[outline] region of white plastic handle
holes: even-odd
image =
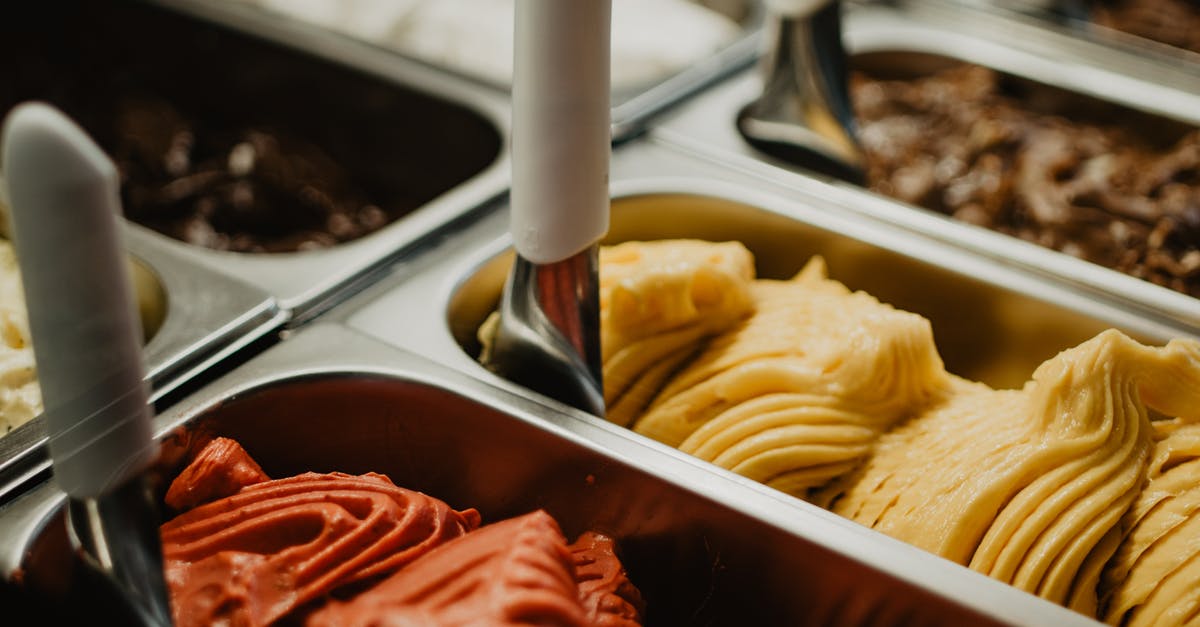
[[[513,101],[513,171],[510,228],[518,254],[537,264],[553,263],[568,258],[599,240],[608,229],[610,132],[610,56],[611,0],[516,0]]]
[[[787,17],[805,17],[813,14],[819,9],[833,1],[838,0],[766,0],[765,4],[769,12]]]
[[[68,495],[78,498],[99,497],[143,469],[153,458],[148,391],[143,379],[140,332],[118,219],[120,209],[118,176],[114,165],[80,128],[60,112],[44,104],[25,104],[14,109],[3,126],[2,162],[7,183],[14,240],[21,269],[49,433],[49,445],[56,481]]]

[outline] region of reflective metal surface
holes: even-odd
[[[156,422],[163,441],[162,472],[170,478],[188,449],[213,434],[237,438],[272,477],[306,471],[385,472],[398,484],[428,493],[458,507],[477,507],[487,522],[544,507],[570,537],[592,528],[615,537],[628,572],[647,600],[647,624],[930,625],[989,624],[1051,625],[1092,624],[1081,616],[1023,593],[725,472],[716,471],[664,447],[633,438],[621,429],[577,411],[561,412],[524,397],[508,393],[337,325],[318,325],[301,332],[182,402]],[[67,605],[90,588],[61,585],[77,577],[78,565],[66,552],[61,532],[61,495],[47,485],[0,510],[0,535],[9,539],[0,555],[0,570],[10,579],[19,567],[24,587]]]
[[[1164,316],[1147,316],[1121,301],[1099,297],[1089,291],[1054,284],[1002,262],[943,245],[934,239],[858,215],[847,199],[826,195],[827,185],[806,177],[806,189],[785,181],[774,183],[655,142],[640,142],[614,152],[611,227],[605,242],[687,237],[719,241],[740,240],[756,255],[759,277],[790,278],[814,253],[825,256],[832,277],[895,306],[930,318],[939,350],[952,372],[1001,387],[1020,386],[1043,360],[1112,326],[1150,343],[1196,333]],[[392,275],[329,314],[371,335],[512,390],[523,389],[493,375],[473,360],[480,348],[475,334],[486,316],[496,308],[512,258],[503,205],[499,204],[485,218],[444,240],[427,254],[395,267]]]
[[[736,22],[741,28],[741,35],[706,58],[700,59],[677,72],[646,84],[618,90],[613,95],[612,121],[613,137],[619,140],[635,135],[644,127],[648,119],[710,85],[714,81],[751,64],[760,52],[763,7],[755,0],[693,0],[701,5]],[[420,86],[444,82],[437,75],[453,75],[484,88],[489,98],[498,97],[506,101],[509,85],[500,85],[481,78],[456,73],[454,69],[437,66],[365,43],[357,42],[335,32],[280,15],[265,12],[247,3],[230,1],[214,2],[203,0],[149,0],[156,3],[219,23],[294,44],[304,41],[304,47],[360,67],[381,68],[380,63],[399,66],[412,65],[422,75]],[[420,68],[435,68],[432,74]]]
[[[569,258],[549,264],[535,264],[518,255],[514,260],[513,269],[504,287],[490,345],[480,359],[486,367],[507,379],[595,415],[603,416],[605,412],[601,376],[598,282],[598,247],[594,245]]]
[[[142,284],[162,287],[161,319],[157,320],[157,329],[144,347],[146,373],[152,385],[152,400],[160,399],[208,367],[282,325],[284,315],[265,292],[219,272],[195,265],[181,259],[164,245],[161,237],[135,225],[127,225],[124,235],[130,254],[155,281]],[[47,433],[44,419],[39,416],[0,438],[0,503],[12,497],[23,484],[48,471],[49,461],[45,448]]]
[[[97,497],[78,500],[68,498],[67,509],[68,531],[72,546],[77,549],[84,562],[84,567],[93,569],[104,584],[101,588],[118,603],[125,606],[126,612],[137,624],[149,627],[168,627],[172,624],[169,600],[163,576],[163,564],[158,529],[160,523],[148,484],[143,477],[135,477],[109,493]]]
[[[739,112],[736,122],[746,140],[760,150],[815,171],[860,184],[865,180],[865,157],[856,137],[855,124],[848,91],[849,76],[841,34],[841,1],[833,0],[809,15],[777,15],[769,12],[766,33],[768,47],[758,70],[763,78],[763,93]]]

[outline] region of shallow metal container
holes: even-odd
[[[1194,333],[1166,316],[1150,316],[1121,302],[1045,281],[1035,275],[847,210],[837,199],[760,178],[651,140],[620,148],[613,156],[611,228],[605,242],[683,237],[742,242],[756,255],[759,277],[786,278],[796,274],[813,254],[825,256],[831,277],[893,305],[929,318],[939,350],[950,371],[1000,387],[1020,387],[1042,361],[1112,326],[1153,344]],[[477,327],[496,306],[511,259],[506,206],[499,202],[491,214],[444,240],[427,254],[394,267],[393,274],[328,314],[371,335],[511,389],[521,389],[500,379],[475,362]]]
[[[1145,57],[1157,64],[1172,64],[1195,75],[1200,75],[1200,53],[1168,43],[1102,25],[1089,18],[1087,5],[1095,2],[1052,0],[917,0],[944,4],[950,7],[981,11],[983,15],[973,16],[977,19],[1016,21],[1048,32],[1052,36],[1064,36],[1104,46],[1123,53]],[[915,0],[903,0],[913,5]]]
[[[854,62],[885,65],[917,72],[927,64],[956,60],[976,63],[1018,77],[1133,109],[1179,125],[1200,126],[1200,79],[1169,65],[1150,62],[1081,40],[1047,36],[1043,30],[1012,20],[967,19],[963,9],[949,10],[940,2],[895,7],[879,5],[857,6],[848,12],[843,33]],[[1140,311],[1149,318],[1169,318],[1192,334],[1200,329],[1200,300],[1049,249],[875,194],[855,186],[813,175],[755,150],[740,135],[734,123],[738,112],[761,93],[761,82],[756,71],[748,71],[716,87],[669,114],[651,133],[656,139],[712,161],[750,172],[766,181],[828,199],[840,212],[864,215],[939,241],[948,246],[969,249],[1005,265],[1018,266],[1061,282],[1064,288],[1092,293],[1099,297],[1120,301],[1123,308]]]
[[[278,477],[308,470],[387,473],[398,485],[426,492],[458,508],[478,507],[486,523],[543,507],[558,520],[568,538],[592,528],[614,536],[630,576],[647,600],[647,625],[937,625],[992,624],[1047,625],[1092,624],[1085,618],[989,579],[727,473],[716,472],[676,452],[632,438],[623,430],[578,412],[562,412],[455,372],[337,325],[316,325],[275,347],[180,403],[155,422],[164,448],[159,470],[169,479],[194,435],[218,434],[238,439],[270,475]],[[99,611],[105,601],[78,584],[83,578],[66,545],[61,494],[48,484],[0,510],[0,534],[7,539],[0,556],[0,573],[24,586],[8,593],[18,603]]]
[[[270,297],[263,291],[220,273],[185,263],[162,246],[161,238],[139,227],[128,224],[124,235],[133,263],[135,281],[144,316],[143,325],[148,336],[143,355],[153,400],[160,399],[222,359],[278,328],[283,323],[283,315]],[[49,469],[45,417],[38,416],[0,438],[0,504],[16,495],[20,488]]]
[[[649,117],[701,90],[716,80],[751,64],[758,55],[762,36],[763,7],[758,0],[691,0],[728,18],[741,26],[740,35],[708,57],[699,59],[681,70],[646,84],[615,90],[612,96],[612,125],[614,138],[620,140],[637,133]],[[267,11],[249,3],[229,0],[214,2],[203,0],[151,0],[157,3],[196,15],[212,21],[260,34],[276,33],[294,45],[347,52],[356,48],[375,47],[376,51],[421,64],[428,62],[364,42],[356,41],[350,37],[292,17]],[[482,77],[461,73],[457,69],[430,64],[443,73],[454,74],[507,98],[510,85],[491,82]]]
[[[162,248],[186,262],[218,269],[266,290],[293,317],[313,316],[351,290],[386,260],[403,254],[420,239],[505,191],[508,185],[507,143],[508,98],[475,84],[354,42],[309,39],[279,23],[264,21],[249,33],[151,3],[96,4],[74,0],[55,0],[22,8],[0,27],[0,49],[10,50],[5,63],[21,64],[19,77],[37,71],[41,59],[66,59],[70,67],[85,67],[88,77],[100,76],[167,101],[187,114],[221,130],[264,125],[308,140],[344,166],[380,207],[409,212],[379,231],[329,249],[298,253],[248,254],[212,251],[161,236]],[[54,101],[58,90],[53,86],[8,91],[11,98],[37,97]],[[93,128],[103,147],[111,129]],[[67,85],[83,76],[56,79]]]

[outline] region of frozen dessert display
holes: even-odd
[[[283,479],[270,479],[238,443],[218,437],[207,444],[169,487],[166,504],[181,513],[161,527],[166,573],[177,625],[239,624],[264,626],[281,620],[316,625],[373,624],[470,624],[639,625],[643,608],[641,596],[625,574],[610,538],[589,531],[570,546],[553,518],[543,511],[483,526],[475,509],[457,510],[434,498],[395,486],[386,476],[306,473]]]
[[[306,0],[299,2],[284,0],[242,0],[309,22],[498,84],[508,85],[512,80],[514,0],[407,0],[400,2],[381,0]],[[615,91],[628,90],[665,78],[713,54],[739,37],[742,28],[726,15],[692,0],[615,0],[612,11],[612,84]]]
[[[41,413],[42,407],[41,394],[36,378],[36,370],[22,286],[14,248],[7,240],[0,239],[0,435],[7,433]]]
[[[1200,52],[1200,8],[1194,0],[1094,0],[1089,3],[1092,21],[1103,26],[1195,52]]]
[[[1046,87],[1022,83],[983,67],[963,65],[911,80],[892,80],[856,74],[851,87],[862,143],[867,155],[869,182],[872,190],[1060,251],[1193,296],[1200,294],[1200,132],[1161,121],[1141,123],[1136,113],[1082,100]]]
[[[1044,362],[1021,389],[997,389],[950,374],[942,364],[927,319],[891,307],[827,277],[823,260],[814,257],[791,281],[755,279],[752,255],[739,244],[668,240],[625,243],[601,250],[601,312],[605,393],[610,419],[710,462],[822,506],[858,522],[1090,616],[1184,616],[1198,607],[1194,584],[1200,576],[1192,530],[1200,521],[1200,502],[1195,503],[1200,412],[1200,341],[1179,338],[1162,347],[1147,347],[1112,329]]]

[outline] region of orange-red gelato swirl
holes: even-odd
[[[363,475],[305,473],[291,478],[259,482],[237,489],[236,493],[192,509],[161,526],[166,576],[171,592],[176,626],[213,624],[266,625],[346,584],[388,575],[436,547],[477,527],[481,519],[474,509],[457,512],[439,500],[395,486],[386,476],[371,473]],[[229,476],[204,453],[177,481]],[[224,457],[240,465],[234,477],[252,477],[241,454],[234,451]],[[217,439],[208,446],[230,448],[227,440]],[[187,487],[173,485],[169,493],[187,494]],[[214,481],[218,484],[237,487],[237,482]],[[201,472],[196,463],[207,465]]]
[[[536,625],[569,627],[597,625],[639,625],[641,598],[629,582],[613,552],[610,539],[590,533],[569,548],[556,522],[544,510],[489,525],[439,547],[370,590],[345,603],[332,602],[311,617],[309,627],[331,627],[341,625],[428,625],[451,626],[482,625]]]

